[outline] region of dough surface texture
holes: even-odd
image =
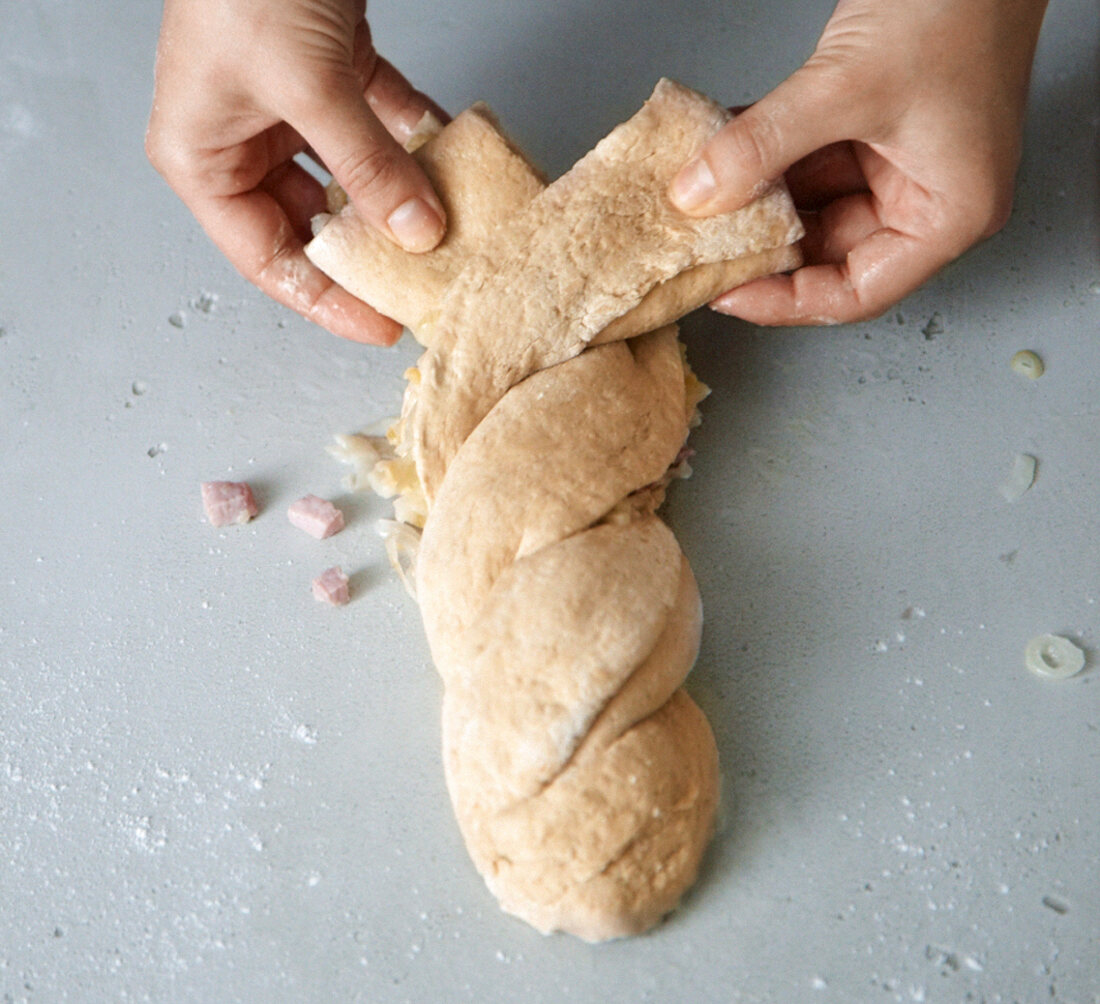
[[[703,612],[690,565],[656,511],[680,462],[702,390],[686,364],[673,321],[737,283],[797,266],[801,227],[786,190],[779,186],[738,212],[696,221],[676,212],[664,196],[672,176],[729,117],[724,108],[667,79],[634,117],[614,130],[563,177],[548,186],[481,106],[465,112],[417,151],[447,205],[451,230],[437,252],[410,256],[369,233],[350,208],[331,219],[308,249],[312,258],[352,290],[410,327],[426,348],[410,378],[392,459],[426,515],[416,565],[417,594],[432,655],[443,680],[443,758],[449,792],[471,858],[504,909],[545,932],[563,930],[593,942],[642,932],[673,909],[694,880],[713,827],[718,795],[718,759],[709,723],[682,687],[698,651]]]

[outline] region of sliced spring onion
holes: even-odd
[[[1030,379],[1037,379],[1043,375],[1045,368],[1041,358],[1034,352],[1030,350],[1020,350],[1011,357],[1010,365],[1014,372]]]
[[[1037,464],[1036,458],[1026,454],[1018,454],[1014,459],[1008,478],[1000,487],[1000,492],[1007,502],[1015,502],[1027,492],[1034,482]]]
[[[1025,664],[1029,670],[1039,676],[1054,679],[1063,679],[1074,676],[1084,668],[1085,658],[1083,651],[1065,637],[1051,634],[1042,634],[1030,640],[1025,649]]]

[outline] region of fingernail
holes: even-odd
[[[411,252],[418,253],[430,250],[438,244],[444,232],[444,224],[442,218],[429,204],[419,197],[413,197],[400,205],[387,219],[387,224],[394,237],[403,248]]]
[[[684,212],[689,212],[702,206],[713,197],[716,187],[715,178],[706,160],[699,158],[686,165],[672,181],[669,193],[672,202]]]

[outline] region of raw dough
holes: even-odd
[[[420,258],[389,250],[379,274],[361,257],[370,240],[350,209],[328,224],[308,250],[336,277],[355,274],[362,296],[379,306],[375,285],[409,268],[419,286],[391,298],[427,349],[413,372],[395,437],[399,459],[415,459],[420,506],[427,511],[416,572],[418,596],[433,657],[444,681],[443,734],[445,771],[457,818],[473,861],[504,908],[543,931],[564,930],[593,941],[640,932],[671,910],[692,882],[713,827],[718,788],[717,754],[706,718],[680,687],[697,653],[702,617],[696,581],[671,532],[656,515],[670,470],[680,456],[700,396],[670,322],[738,282],[798,265],[800,226],[786,190],[777,187],[739,212],[697,221],[678,214],[664,196],[672,175],[728,118],[724,109],[678,84],[662,80],[649,103],[548,188],[483,110],[462,115],[418,152],[430,164],[434,147],[451,150],[432,177],[448,205],[452,243]],[[477,233],[464,224],[462,205],[494,222]]]
[[[535,197],[546,186],[538,171],[501,132],[487,106],[476,104],[459,115],[434,138],[418,147],[413,155],[435,186],[447,213],[448,226],[441,244],[429,254],[411,256],[372,228],[347,206],[329,220],[306,249],[311,260],[349,291],[421,336],[424,316],[437,307],[447,288],[472,254],[485,243],[495,226]],[[492,179],[492,184],[470,183],[473,178]]]

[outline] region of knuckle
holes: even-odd
[[[200,176],[200,182],[203,188],[223,194],[236,195],[254,190],[262,179],[259,169],[252,165],[233,160],[221,165],[215,163],[206,167]]]
[[[340,108],[359,90],[353,72],[337,63],[318,61],[293,65],[279,82],[277,105],[288,113],[287,117],[303,122],[321,119],[334,108]]]
[[[966,183],[961,179],[956,181],[952,193],[927,205],[913,217],[911,229],[936,237],[948,258],[958,257],[974,245],[998,233],[1009,221],[1013,206],[1013,192],[1011,187],[984,181]]]
[[[864,76],[853,72],[851,54],[835,47],[830,49],[816,51],[806,63],[795,72],[794,78],[800,77],[824,103],[829,104],[840,98],[850,98],[854,87],[867,83]]]
[[[151,123],[145,134],[144,143],[144,151],[148,161],[161,176],[167,177],[171,171],[174,159],[171,144],[167,142],[164,132],[155,124]]]
[[[154,169],[172,189],[179,192],[188,185],[195,172],[194,157],[175,138],[158,130],[151,130],[146,134],[144,147],[147,159]]]
[[[967,200],[965,210],[959,217],[952,228],[950,220],[945,223],[957,232],[959,254],[975,243],[993,236],[1006,226],[1010,218],[1013,205],[1013,194],[1011,186],[1006,186],[987,181],[975,187]]]
[[[350,193],[370,199],[396,187],[401,177],[402,172],[394,156],[382,146],[374,145],[355,152],[344,159],[342,163],[332,165],[333,173]]]
[[[893,119],[900,100],[895,83],[880,61],[868,61],[864,54],[840,45],[816,53],[790,79],[798,84],[797,91],[804,99],[803,113],[817,115],[832,122],[835,129],[852,133],[848,138],[870,138]]]
[[[993,193],[987,200],[981,211],[979,219],[982,223],[979,233],[979,238],[984,239],[992,236],[1004,228],[1007,224],[1011,216],[1013,205],[1012,192],[1000,190]]]
[[[739,127],[732,128],[727,137],[726,148],[722,155],[738,165],[740,169],[754,176],[763,175],[768,171],[771,160],[771,152],[775,146],[777,127],[771,116],[750,109],[738,122]]]

